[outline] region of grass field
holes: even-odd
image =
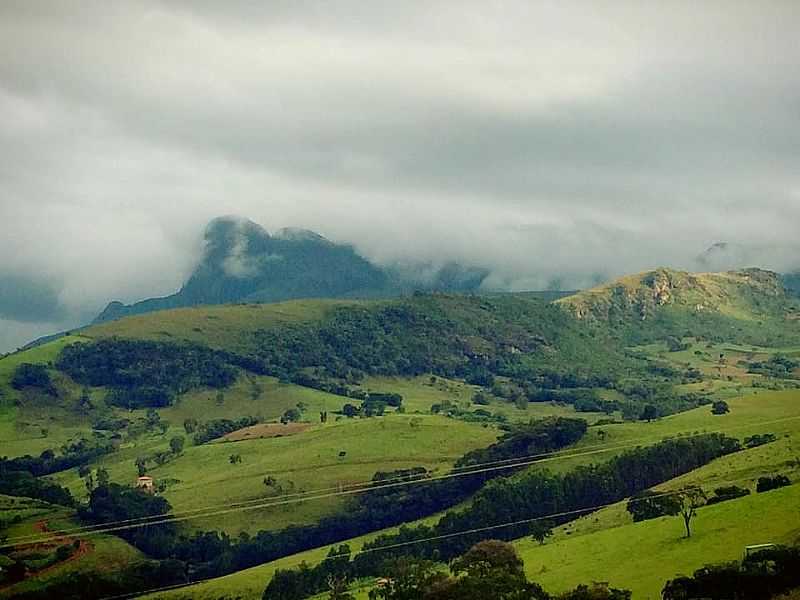
[[[530,577],[552,591],[564,590],[577,584],[604,581],[634,590],[634,599],[658,598],[664,581],[681,571],[690,572],[704,564],[738,558],[744,545],[761,541],[792,542],[800,535],[800,489],[798,485],[701,509],[695,523],[696,535],[690,540],[681,540],[683,523],[677,517],[633,524],[623,502],[599,511],[556,530],[554,537],[543,547],[526,539],[516,542]],[[659,490],[678,489],[690,483],[700,484],[711,492],[716,485],[735,480],[739,486],[754,487],[753,481],[760,475],[781,472],[800,482],[800,391],[750,393],[731,402],[732,413],[721,417],[711,415],[709,406],[656,421],[601,426],[608,432],[602,441],[596,434],[597,427],[576,447],[585,452],[604,449],[608,452],[554,460],[537,467],[561,471],[594,461],[606,460],[621,449],[613,449],[618,445],[655,443],[666,437],[703,431],[723,430],[738,438],[755,433],[771,432],[780,436],[776,442],[721,458],[695,471],[659,486]],[[275,569],[320,562],[328,547],[307,552],[177,591],[154,594],[150,598],[210,600],[221,597],[259,598]],[[357,600],[366,600],[369,586],[367,582],[353,592]],[[376,534],[348,541],[354,550]],[[631,570],[618,565],[628,564],[633,554],[637,561]]]
[[[469,404],[475,387],[439,377],[433,386],[428,376],[413,379],[371,378],[365,384],[369,389],[402,393],[406,414],[387,413],[384,418],[331,420],[325,427],[319,425],[319,411],[337,411],[349,399],[290,384],[283,384],[270,377],[242,376],[218,401],[215,392],[199,390],[184,395],[176,405],[159,411],[162,419],[171,425],[165,433],[149,433],[123,444],[118,451],[95,462],[108,471],[112,481],[126,484],[136,480],[136,457],[168,449],[171,436],[187,436],[181,424],[187,418],[217,419],[254,415],[266,421],[276,420],[286,409],[301,403],[306,406],[304,416],[313,424],[309,430],[288,438],[249,440],[233,443],[217,442],[198,447],[187,445],[181,457],[148,471],[157,480],[171,481],[164,494],[176,511],[191,510],[206,504],[223,504],[267,497],[277,491],[262,484],[266,476],[276,477],[284,492],[322,488],[371,478],[375,471],[420,466],[443,470],[466,451],[490,444],[498,435],[496,428],[430,415],[430,404],[447,400]],[[305,504],[295,504],[276,509],[247,511],[209,520],[188,522],[188,527],[222,528],[231,533],[281,527],[291,523],[310,523],[342,505],[340,498]],[[547,403],[531,404],[529,410],[521,410],[502,400],[494,400],[488,409],[506,412],[510,420],[555,415],[580,416],[570,407]],[[74,469],[56,476],[77,498],[86,498],[85,484]],[[144,410],[119,413],[132,420],[144,417]],[[243,462],[234,466],[228,461],[231,454],[241,454]],[[254,396],[254,381],[260,394]],[[340,450],[348,454],[339,459]]]
[[[438,416],[388,415],[382,418],[345,420],[314,427],[295,436],[211,444],[189,447],[176,459],[148,471],[155,479],[174,481],[164,493],[176,512],[206,507],[224,508],[232,503],[261,498],[267,500],[278,491],[263,484],[264,477],[273,476],[285,493],[331,488],[336,489],[339,485],[370,480],[376,471],[422,466],[441,472],[468,450],[489,445],[497,436],[497,430]],[[206,520],[192,520],[190,526],[200,528],[224,529],[231,533],[281,528],[289,524],[311,523],[341,506],[342,498],[332,498],[259,510],[238,512]],[[133,482],[137,474],[133,459],[147,446],[144,442],[103,458],[98,464],[108,470],[113,481]],[[82,481],[73,469],[59,479],[77,494],[84,493]],[[233,453],[242,456],[241,464],[232,465],[228,459]],[[165,445],[171,433],[164,436],[153,436],[161,439],[156,445]]]
[[[85,336],[96,339],[115,336],[123,338],[146,339],[161,341],[186,341],[206,344],[212,347],[230,350],[245,350],[249,348],[247,342],[254,331],[276,325],[316,321],[320,320],[331,310],[339,306],[359,304],[357,300],[295,300],[295,301],[266,304],[238,304],[194,307],[168,310],[127,317],[122,319],[92,326],[82,332]]]
[[[637,523],[630,523],[582,535],[573,533],[569,539],[561,538],[542,546],[530,540],[518,542],[517,547],[524,561],[527,575],[551,592],[565,591],[581,583],[607,580],[612,586],[632,590],[635,600],[657,600],[666,580],[680,574],[690,574],[705,564],[741,559],[745,545],[760,543],[796,543],[800,534],[800,484],[792,486],[699,509],[692,538],[685,539],[682,518],[668,517]]]
[[[441,474],[465,451],[489,445],[499,434],[498,428],[430,414],[431,405],[448,402],[469,410],[484,408],[516,422],[552,415],[586,418],[590,425],[607,414],[575,412],[572,407],[553,403],[531,403],[522,408],[496,397],[481,408],[470,402],[478,387],[439,377],[367,377],[362,389],[402,394],[404,414],[388,411],[383,418],[337,420],[335,413],[349,399],[245,373],[220,396],[216,390],[195,390],[180,397],[175,405],[158,411],[168,428],[125,439],[118,451],[100,458],[93,466],[107,468],[112,481],[130,485],[138,474],[134,462],[138,456],[167,450],[172,436],[187,437],[185,449],[160,466],[151,466],[148,473],[167,486],[163,493],[177,513],[199,509],[226,511],[233,503],[270,498],[285,493],[327,489],[371,479],[376,471],[422,466]],[[526,540],[517,542],[531,577],[556,591],[598,579],[635,590],[635,598],[656,597],[666,577],[739,553],[753,531],[752,520],[761,515],[770,524],[758,533],[782,542],[798,535],[798,484],[786,489],[701,509],[696,538],[680,541],[680,520],[668,519],[633,525],[622,503],[565,526],[542,548]],[[696,367],[706,376],[702,383],[679,386],[683,391],[710,391],[729,402],[731,413],[715,417],[707,406],[649,422],[627,422],[593,426],[575,449],[576,456],[555,458],[534,467],[564,472],[581,464],[604,461],[623,450],[677,436],[717,430],[739,438],[758,433],[773,433],[780,438],[772,444],[726,457],[661,487],[670,490],[692,482],[709,487],[735,479],[751,481],[764,473],[782,472],[796,480],[800,472],[800,390],[772,391],[752,386],[765,380],[747,372],[747,364],[779,352],[798,356],[800,348],[770,348],[691,341],[688,350],[668,353],[665,343],[640,346],[635,349],[681,368]],[[58,402],[11,390],[8,381],[19,362],[51,363],[65,345],[80,339],[114,336],[198,342],[233,351],[251,349],[252,332],[275,325],[322,320],[331,309],[353,301],[303,301],[279,304],[203,307],[155,313],[94,326],[81,333],[0,360],[0,453],[12,456],[55,448],[75,434],[90,435],[91,419],[67,408],[81,388],[57,373],[64,395]],[[342,508],[345,499],[333,496],[281,506],[231,512],[185,522],[188,529],[222,529],[232,534],[311,523]],[[251,415],[269,423],[300,404],[309,428],[292,436],[192,445],[182,425],[185,419],[207,420]],[[321,548],[158,597],[207,599],[225,597],[258,598],[276,568],[320,561],[328,549]],[[107,568],[117,552],[120,561],[136,561],[141,555],[117,538],[99,536],[89,554],[62,566],[67,569]],[[62,523],[69,515],[40,505],[14,506],[24,518],[12,531],[22,531],[43,518]],[[81,499],[86,497],[84,482],[73,468],[55,477]],[[144,418],[146,412],[105,408],[103,388],[91,391],[101,410],[136,421]],[[618,566],[629,553],[637,555],[630,573]],[[58,575],[56,568],[28,586],[40,585]],[[353,550],[378,533],[349,541]],[[365,598],[370,582],[362,582],[356,598]],[[319,411],[329,412],[329,423],[319,424]],[[264,485],[267,476],[277,479],[277,485]],[[231,455],[239,455],[242,463],[232,464]]]
[[[449,402],[467,410],[483,408],[497,414],[505,415],[509,422],[523,421],[551,416],[560,416],[582,418],[590,423],[608,416],[602,413],[579,413],[571,406],[552,402],[528,403],[524,409],[517,408],[514,403],[503,399],[490,397],[491,403],[487,406],[479,406],[472,403],[472,396],[482,388],[461,381],[427,375],[410,378],[390,377],[380,377],[374,376],[365,378],[361,386],[364,390],[378,392],[394,392],[403,395],[403,405],[407,413],[421,413],[428,414],[432,405]]]
[[[45,449],[57,447],[72,437],[86,431],[90,426],[88,420],[79,418],[50,401],[46,403],[33,396],[28,396],[11,388],[10,381],[16,368],[22,363],[48,364],[55,360],[63,347],[85,338],[78,336],[66,336],[52,342],[25,351],[12,354],[0,359],[0,444],[2,448],[0,455],[17,456],[29,453],[35,455]],[[47,429],[47,435],[43,435],[42,429]]]

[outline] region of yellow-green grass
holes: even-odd
[[[511,402],[489,396],[490,404],[485,406],[477,405],[471,402],[474,394],[482,389],[478,386],[471,385],[461,381],[428,375],[410,378],[375,376],[365,378],[361,385],[363,389],[376,392],[394,392],[403,395],[403,407],[407,413],[419,413],[428,414],[432,405],[449,402],[467,410],[485,409],[495,414],[503,414],[510,421],[523,421],[550,416],[559,416],[583,418],[591,423],[608,415],[601,413],[579,413],[571,406],[552,402],[528,403],[524,409],[520,409]]]
[[[746,346],[728,343],[706,343],[688,337],[684,341],[688,344],[688,348],[677,352],[669,352],[666,343],[662,342],[635,347],[636,350],[669,362],[680,367],[692,367],[698,369],[708,378],[720,379],[731,382],[736,385],[749,384],[764,379],[761,375],[748,372],[748,364],[764,361],[777,354],[796,356],[800,353],[800,348],[794,347],[774,348],[758,346]]]
[[[161,311],[128,317],[118,320],[92,326],[81,332],[86,336],[97,339],[115,336],[133,339],[148,339],[160,341],[184,341],[207,344],[212,347],[233,350],[248,349],[247,340],[254,331],[277,325],[318,321],[336,307],[357,304],[357,300],[296,300],[282,303],[202,306]]]
[[[488,445],[496,439],[499,430],[437,416],[388,415],[381,418],[344,420],[316,426],[305,432],[288,437],[208,444],[188,447],[175,459],[147,472],[158,480],[178,480],[163,493],[177,512],[205,508],[224,509],[236,502],[258,499],[269,501],[269,496],[278,494],[274,487],[267,488],[263,482],[266,476],[275,477],[285,493],[326,489],[370,480],[376,471],[406,468],[422,465],[429,469],[442,472],[467,451]],[[189,522],[189,527],[201,529],[224,529],[231,533],[281,528],[291,524],[312,523],[341,507],[345,497],[333,496],[328,498],[268,508],[235,512]],[[163,436],[151,435],[135,447],[121,448],[119,452],[103,458],[97,463],[108,470],[112,481],[132,483],[137,475],[134,459],[148,447],[165,448],[174,429]],[[60,480],[78,495],[83,485],[74,469],[60,476]],[[233,466],[228,459],[234,454],[241,455],[242,462]]]
[[[23,363],[42,364],[46,365],[55,361],[61,350],[67,345],[82,340],[82,336],[70,335],[37,347],[12,354],[0,359],[0,455],[17,456],[29,453],[35,455],[45,449],[57,447],[70,438],[87,430],[89,423],[73,415],[69,415],[58,406],[54,405],[52,399],[38,398],[34,395],[27,396],[11,387],[10,382],[17,367]],[[47,436],[43,435],[42,429],[47,429]]]
[[[216,600],[227,597],[246,599],[260,599],[266,586],[273,576],[276,570],[296,568],[304,563],[312,566],[322,561],[333,546],[338,548],[339,544],[333,544],[300,553],[221,577],[194,584],[180,589],[151,593],[142,597],[151,600],[159,599],[180,600]],[[350,539],[345,541],[354,555],[367,543],[382,535],[396,533],[400,527],[392,527]],[[353,592],[357,599],[366,598],[371,586],[369,580],[353,585]],[[434,515],[415,523],[433,524],[442,515]]]
[[[713,432],[719,432],[741,439],[755,434],[772,433],[778,436],[793,435],[800,431],[800,390],[770,391],[757,390],[743,396],[727,399],[731,412],[725,415],[712,415],[710,406],[704,406],[649,422],[631,421],[590,427],[583,439],[570,448],[540,462],[532,468],[547,469],[556,472],[566,472],[578,466],[608,460],[616,455],[636,447],[655,444],[667,438]]]
[[[665,581],[679,574],[689,574],[706,564],[741,559],[745,545],[761,543],[794,543],[800,534],[800,484],[702,508],[693,522],[693,536],[687,540],[684,536],[683,523],[679,517],[668,517],[637,523],[630,523],[582,535],[578,534],[555,540],[543,546],[528,539],[516,543],[529,578],[543,585],[549,592],[560,592],[570,589],[581,583],[608,581],[612,586],[633,590],[633,598],[640,600],[658,599]]]
[[[561,458],[536,466],[562,472],[577,465],[606,460],[624,449],[615,449],[616,445],[645,444],[656,443],[664,437],[704,430],[713,431],[723,429],[738,437],[759,433],[772,432],[782,436],[776,442],[719,459],[697,470],[657,487],[661,490],[674,490],[691,483],[700,484],[710,492],[717,486],[733,480],[754,490],[754,480],[760,475],[778,472],[788,474],[793,480],[800,479],[800,465],[794,462],[800,442],[800,417],[800,393],[796,391],[753,394],[732,401],[732,414],[721,417],[711,416],[709,406],[651,423],[629,423],[591,428],[587,440],[577,445],[583,452],[591,452],[605,448],[611,451],[567,459]],[[328,551],[327,546],[177,591],[153,595],[152,598],[196,598],[202,600],[223,597],[259,598],[275,569],[296,566],[304,561],[312,565],[320,561]],[[562,542],[567,543],[632,524],[623,501],[556,530],[554,538],[543,548],[545,550]],[[592,580],[609,580],[601,574],[582,573],[574,579],[578,583],[586,583]],[[759,510],[769,510],[760,504],[783,497],[780,492],[758,495]],[[524,555],[542,550],[525,539],[517,543]],[[378,533],[347,541],[354,551]],[[526,568],[535,570],[530,575],[535,580],[541,579],[542,562],[532,568],[526,559]],[[357,600],[366,599],[369,585],[353,590]],[[681,524],[676,518],[669,526],[672,535],[679,537]],[[702,508],[697,527],[702,527],[706,520],[703,515],[715,507]],[[779,501],[780,507],[774,519],[784,518],[785,502]],[[594,432],[600,429],[611,431],[603,441]],[[634,543],[623,546],[626,552],[638,552]],[[424,520],[428,523],[436,522],[438,515]],[[673,574],[666,573],[655,588]],[[789,488],[800,494],[800,484]],[[800,523],[795,512],[795,529]],[[656,561],[651,569],[663,566]],[[719,506],[735,506],[734,501]],[[714,555],[709,555],[709,561],[717,560]],[[770,425],[759,424],[770,420]],[[791,495],[795,503],[798,497]]]
[[[772,297],[780,285],[775,275],[764,278],[754,277],[744,271],[716,273],[691,273],[661,268],[654,271],[624,276],[603,285],[560,299],[556,302],[580,315],[591,309],[616,303],[632,309],[641,301],[654,298],[654,280],[666,285],[658,302],[666,302],[666,308],[676,307],[697,312],[714,312],[743,321],[756,321],[762,318],[763,309],[751,300],[751,291]]]
[[[118,450],[95,461],[93,466],[105,468],[114,482],[130,484],[138,474],[134,462],[137,457],[150,455],[156,452],[169,450],[169,442],[172,437],[183,437],[187,448],[192,445],[192,435],[186,433],[183,424],[186,419],[195,419],[202,423],[215,419],[237,419],[244,416],[255,416],[267,421],[274,420],[281,416],[285,410],[302,402],[306,407],[304,418],[319,421],[319,410],[337,411],[347,399],[323,392],[291,384],[283,384],[270,377],[241,376],[234,385],[224,391],[222,402],[217,402],[217,390],[196,390],[180,397],[175,405],[158,411],[161,419],[171,426],[163,434],[157,431],[137,437],[122,444]],[[68,488],[80,500],[87,496],[83,481],[77,476],[77,469],[72,469],[56,476],[60,483]],[[134,411],[116,410],[116,414],[134,422],[145,417],[147,411],[143,409]],[[256,382],[262,391],[256,399],[251,396],[252,382]],[[159,468],[154,468],[153,476],[159,478]],[[103,390],[95,390],[98,396],[103,396]]]
[[[222,391],[222,403],[217,400],[218,390],[194,390],[180,397],[174,406],[159,410],[161,417],[180,427],[185,419],[193,418],[201,422],[222,418],[235,419],[247,415],[256,416],[266,421],[276,420],[289,408],[295,407],[299,403],[303,403],[306,407],[303,419],[319,423],[319,411],[339,411],[343,404],[353,401],[347,398],[292,384],[280,383],[276,378],[247,375],[240,376],[232,386]],[[254,382],[260,389],[260,394],[253,399]],[[138,411],[135,415],[144,415],[145,411]],[[336,415],[329,415],[332,420]]]

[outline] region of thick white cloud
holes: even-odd
[[[492,283],[514,289],[545,286],[556,277],[567,286],[588,284],[592,279],[665,264],[688,267],[704,248],[723,240],[759,249],[746,256],[776,270],[800,266],[795,227],[800,220],[800,55],[796,41],[800,12],[797,2],[469,2],[231,2],[173,1],[38,3],[21,0],[0,3],[0,274],[48,282],[61,301],[59,325],[72,326],[114,297],[127,301],[174,291],[192,268],[205,222],[221,214],[244,214],[271,230],[292,225],[318,230],[331,239],[351,241],[366,255],[379,261],[455,259],[493,268]]]

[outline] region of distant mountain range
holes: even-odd
[[[244,218],[228,216],[215,219],[206,228],[204,254],[199,264],[179,291],[169,296],[148,299],[128,305],[113,300],[94,321],[101,322],[164,309],[239,302],[269,302],[305,298],[368,298],[387,297],[418,290],[468,292],[477,290],[489,273],[486,269],[464,267],[456,263],[448,263],[436,268],[429,265],[379,266],[359,255],[351,245],[333,243],[317,233],[302,229],[284,228],[271,235],[261,226]]]

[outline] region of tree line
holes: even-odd
[[[716,458],[737,451],[741,448],[738,440],[719,434],[705,434],[698,436],[664,441],[653,446],[630,450],[603,463],[578,467],[565,474],[555,474],[545,470],[528,470],[512,478],[493,479],[473,496],[470,505],[466,509],[449,511],[434,525],[403,526],[398,533],[382,535],[363,546],[363,551],[353,558],[349,567],[354,577],[380,576],[375,553],[379,552],[385,560],[397,560],[406,556],[438,561],[451,559],[464,553],[473,545],[490,535],[504,541],[533,534],[537,518],[547,519],[553,526],[579,517],[595,507],[615,502],[704,465]],[[285,570],[275,574],[276,579],[288,577],[295,579],[302,574],[296,570],[289,576]],[[462,533],[484,527],[492,527],[491,532]],[[525,518],[525,523],[495,528],[498,524],[513,523]]]

